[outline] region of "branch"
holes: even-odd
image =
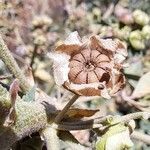
[[[47,150],[59,150],[60,149],[59,140],[59,139],[57,135],[57,130],[53,128],[49,127],[45,128],[47,129],[42,130],[42,137],[46,143]]]
[[[57,123],[57,124],[61,121],[68,110],[72,105],[79,97],[79,95],[74,95],[70,101],[69,99],[69,101],[62,110],[56,117],[55,119],[55,123]]]
[[[134,131],[131,135],[131,139],[132,138],[136,140],[138,140],[150,145],[150,136],[139,132],[138,131]]]
[[[120,119],[121,122],[128,122],[133,119],[133,120],[136,119],[141,119],[141,118],[145,119],[149,119],[150,117],[150,112],[137,112],[129,114],[128,114],[124,116],[123,115]]]
[[[8,48],[5,44],[0,34],[0,57],[10,71],[19,81],[19,83],[23,91],[25,92],[29,90],[30,86],[27,82],[27,81],[24,75],[20,69],[18,65],[15,60],[11,54],[11,53],[8,49]]]

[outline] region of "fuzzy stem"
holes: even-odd
[[[8,48],[5,44],[0,34],[0,57],[10,71],[19,81],[20,86],[24,92],[28,91],[30,87],[30,85],[28,84],[26,79],[24,75],[20,69],[18,65],[15,60],[11,54],[11,53],[8,49]]]
[[[74,95],[71,100],[67,103],[61,112],[57,115],[55,119],[55,123],[57,123],[57,124],[61,121],[68,110],[72,105],[79,97],[79,95]]]
[[[146,119],[150,118],[150,112],[137,112],[129,114],[128,114],[124,116],[121,117],[120,121],[123,122],[129,122],[131,120],[138,119],[142,119],[140,118]]]
[[[48,127],[42,131],[42,136],[46,142],[46,144],[47,150],[59,150],[60,148],[58,135],[57,137],[57,130],[53,128],[49,127]]]
[[[132,138],[136,140],[138,140],[150,145],[150,136],[139,132],[138,131],[134,131],[131,135],[131,139]]]

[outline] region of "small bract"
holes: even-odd
[[[63,85],[67,89],[77,94],[85,96],[101,96],[108,99],[122,88],[125,84],[125,80],[124,75],[120,72],[124,66],[124,62],[127,56],[127,51],[124,44],[118,40],[106,39],[100,39],[99,36],[92,36],[88,39],[82,40],[76,31],[70,34],[63,44],[57,47],[54,52],[48,54],[53,61],[54,75],[55,80],[58,85]]]

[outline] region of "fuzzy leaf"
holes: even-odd
[[[147,73],[141,77],[135,89],[132,94],[132,97],[135,98],[139,98],[145,96],[146,94],[150,94],[150,72]]]
[[[126,130],[126,127],[121,124],[118,124],[114,126],[111,126],[105,134],[97,141],[96,146],[96,150],[105,150],[106,143],[108,138],[114,135],[122,132]]]

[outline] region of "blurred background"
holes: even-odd
[[[81,37],[88,36],[92,34],[98,35],[102,38],[118,38],[126,44],[128,49],[128,57],[127,62],[130,66],[124,70],[127,80],[126,88],[110,101],[101,98],[95,99],[82,99],[81,101],[77,101],[75,105],[81,108],[87,108],[100,109],[101,115],[111,114],[114,115],[124,115],[128,113],[150,108],[150,82],[148,86],[150,75],[146,77],[139,84],[139,79],[143,77],[144,74],[150,71],[150,0],[68,0],[0,0],[0,31],[8,47],[21,68],[29,78],[33,77],[37,87],[39,87],[49,95],[56,98],[60,102],[65,103],[72,95],[71,93],[55,85],[53,78],[52,67],[52,63],[46,54],[49,52],[53,51],[56,46],[62,43],[69,33],[76,30]],[[90,143],[92,135],[91,131],[79,131],[73,133],[80,142],[88,145]],[[149,121],[139,120],[138,119],[136,129],[146,134],[150,134],[150,125]],[[149,150],[150,146],[143,143],[134,141],[136,150]],[[9,73],[2,61],[0,59],[0,75],[9,74]],[[130,101],[130,95],[135,89],[137,90],[134,96],[135,101]],[[1,81],[4,84],[11,84],[12,78]],[[139,96],[138,90],[142,89],[144,92]]]

